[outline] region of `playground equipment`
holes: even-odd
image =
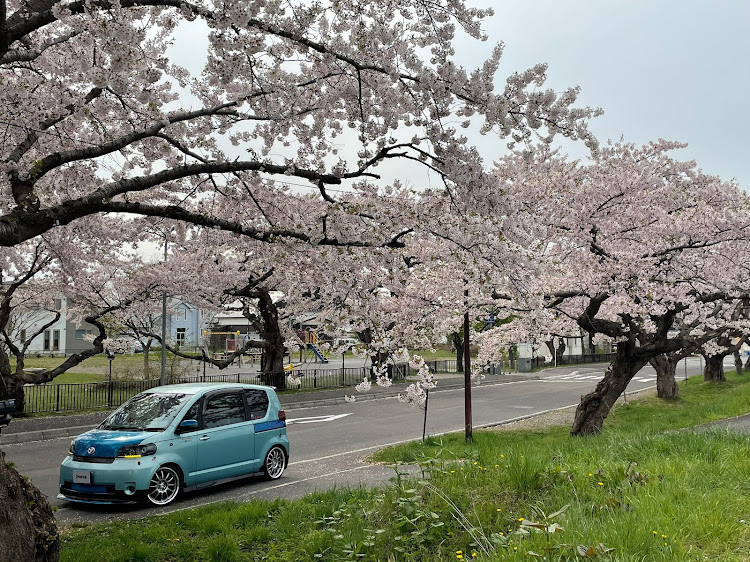
[[[329,363],[326,354],[327,352],[322,351],[319,347],[319,339],[316,331],[309,330],[304,331],[305,349],[311,351],[317,362],[324,363]],[[305,357],[305,363],[307,358]]]

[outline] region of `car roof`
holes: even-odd
[[[171,393],[194,394],[201,394],[211,390],[232,389],[255,389],[267,391],[273,391],[272,387],[260,385],[237,383],[209,382],[196,382],[194,383],[187,383],[158,386],[144,391],[150,393]]]

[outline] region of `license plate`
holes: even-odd
[[[73,483],[82,484],[91,484],[91,471],[73,470]]]

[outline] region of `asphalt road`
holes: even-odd
[[[381,447],[422,438],[423,414],[419,409],[406,406],[393,397],[371,401],[287,410],[291,457],[288,469],[279,481],[267,482],[258,477],[251,477],[234,483],[184,495],[171,506],[161,509],[119,506],[84,506],[57,500],[59,464],[66,454],[70,438],[3,445],[7,461],[13,462],[21,473],[31,478],[57,509],[56,517],[60,525],[140,517],[174,511],[226,500],[244,501],[254,498],[298,498],[312,491],[344,486],[372,485],[386,481],[395,474],[391,468],[364,463],[363,458]],[[582,395],[592,390],[603,375],[604,365],[551,368],[541,374],[542,379],[514,383],[498,384],[499,377],[490,376],[472,390],[473,426],[477,428],[495,425],[555,409],[576,405]],[[427,428],[428,436],[464,430],[464,389],[430,392]],[[628,393],[654,386],[656,378],[652,369],[646,368],[629,384]],[[699,374],[699,365],[696,359],[687,362],[688,375]],[[684,372],[682,363],[677,370],[680,376]]]

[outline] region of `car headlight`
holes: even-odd
[[[152,455],[156,453],[158,447],[152,443],[150,444],[125,446],[120,449],[117,454],[117,458],[139,458]]]
[[[70,443],[68,454],[70,455],[74,455],[75,438]]]

